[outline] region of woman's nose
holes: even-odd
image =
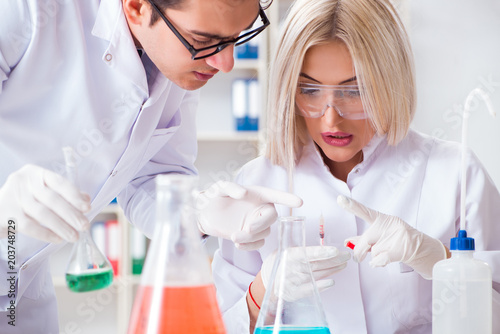
[[[334,105],[329,103],[325,107],[326,109],[324,114],[322,117],[323,121],[330,127],[332,127],[340,123],[344,120],[339,114],[338,110],[337,109]]]

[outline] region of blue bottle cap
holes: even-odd
[[[467,232],[464,230],[460,230],[457,237],[453,238],[451,238],[450,243],[450,250],[475,250],[475,246],[474,239],[472,238],[467,237]]]

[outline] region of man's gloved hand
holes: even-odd
[[[339,251],[336,247],[330,246],[309,246],[307,247],[295,247],[286,249],[286,252],[280,263],[275,279],[277,281],[282,280],[282,287],[284,288],[281,292],[275,291],[276,295],[280,294],[285,300],[290,301],[298,300],[311,294],[313,289],[309,272],[309,269],[316,283],[318,290],[322,291],[334,285],[334,280],[325,278],[345,268],[351,256],[348,251]],[[267,289],[272,282],[270,282],[272,271],[276,257],[276,251],[265,258],[261,268],[261,275],[264,286]],[[286,257],[286,261],[282,260]]]
[[[356,201],[343,196],[339,196],[337,202],[341,207],[367,222],[371,225],[362,235],[346,239],[345,243],[350,242],[355,245],[353,258],[358,262],[362,261],[366,256],[367,252],[371,250],[372,256],[370,263],[371,267],[379,267],[384,266],[392,262],[402,262],[411,267],[423,277],[427,279],[432,279],[432,269],[435,263],[441,260],[446,259],[447,255],[446,249],[440,241],[429,236],[415,229],[399,218],[394,216],[390,216],[368,208]]]
[[[89,227],[90,223],[83,213],[90,210],[90,197],[86,194],[81,193],[71,182],[60,175],[35,165],[26,165],[17,171],[9,175],[5,183],[0,189],[0,239],[8,236],[8,221],[12,220],[15,224],[15,232],[24,234],[34,238],[49,242],[59,242],[63,239],[72,242],[78,240],[78,234],[76,230],[83,230]]]
[[[302,205],[302,200],[293,194],[259,186],[249,186],[245,187],[231,182],[219,181],[198,195],[196,202],[198,210],[198,225],[201,233],[232,240],[239,249],[248,250],[259,249],[264,243],[264,239],[270,234],[270,226],[277,220],[277,214],[274,204],[279,204],[291,207],[298,207]]]

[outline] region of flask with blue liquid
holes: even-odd
[[[308,295],[300,295],[294,292],[293,287],[287,286],[286,274],[290,270],[286,267],[292,265],[289,259],[289,254],[304,251],[303,258],[307,258],[305,254],[305,245],[304,217],[279,217],[280,237],[279,246],[272,272],[270,282],[265,294],[262,305],[255,327],[254,334],[300,334],[304,333],[313,334],[330,334],[323,308],[315,281],[309,267],[309,274],[302,278],[310,287]]]

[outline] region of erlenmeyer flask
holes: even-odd
[[[215,334],[226,333],[218,306],[208,258],[200,241],[200,235],[196,226],[193,192],[197,181],[197,177],[177,174],[167,174],[156,176],[157,195],[155,232],[149,248],[140,284],[133,307],[128,330],[128,334],[155,334],[159,333],[178,334]]]
[[[113,279],[113,271],[110,263],[106,257],[102,254],[94,242],[90,234],[89,229],[85,231],[80,231],[78,241],[74,244],[66,270],[66,282],[69,289],[75,292],[85,292],[104,288],[110,285]],[[69,180],[73,182],[74,185],[78,187],[76,165],[72,147],[64,147],[63,152],[65,157],[67,176]]]
[[[88,230],[79,232],[79,238],[73,247],[70,259],[66,272],[66,282],[69,289],[75,292],[85,292],[104,288],[110,285],[113,280],[113,271],[111,265],[108,260],[99,250],[95,244]]]
[[[326,334],[330,333],[317,287],[312,275],[305,251],[304,217],[279,217],[279,223],[280,233],[279,246],[268,287],[265,294],[255,328],[254,334],[273,334],[284,333],[293,334],[297,333]],[[296,261],[300,258],[304,259],[302,265],[306,266],[306,274],[301,279],[300,289],[295,289],[293,282],[287,281],[287,273],[294,272],[292,258]]]

